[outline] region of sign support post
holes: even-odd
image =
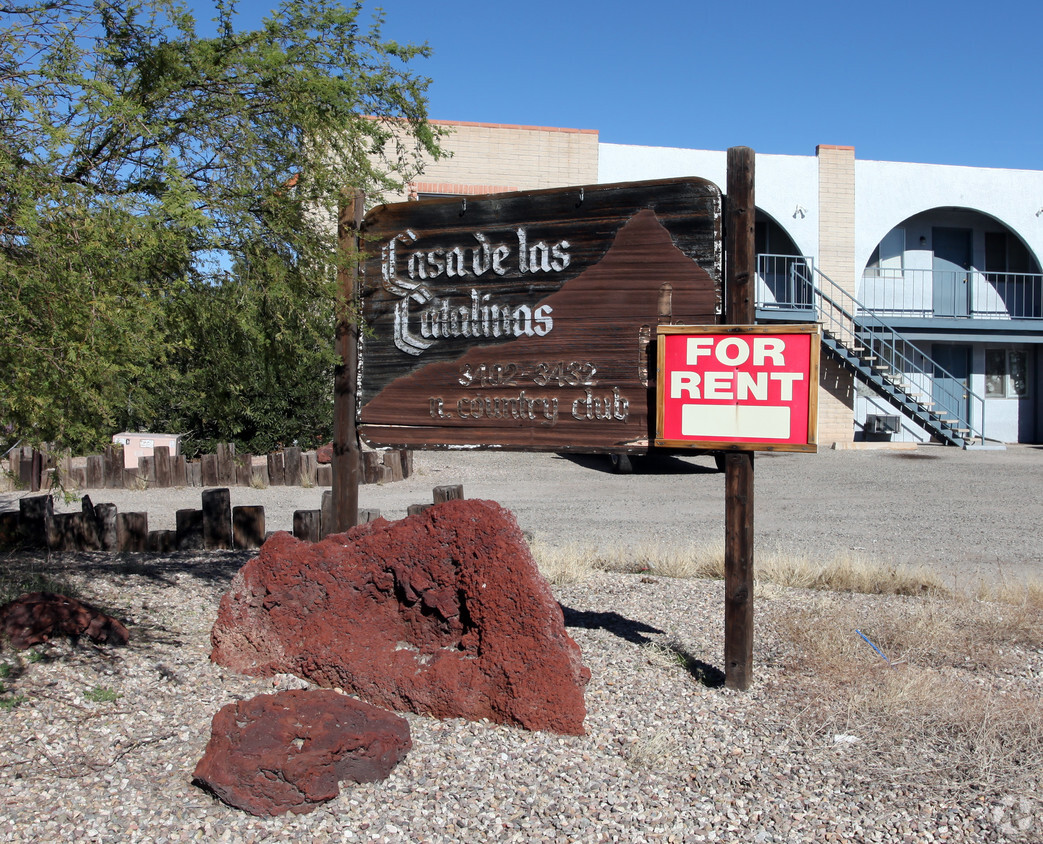
[[[733,451],[726,454],[725,469],[726,506],[725,521],[725,684],[727,688],[747,690],[752,682],[753,645],[754,575],[754,457],[753,451]],[[732,325],[752,325],[755,321],[754,287],[755,271],[755,201],[754,188],[755,152],[747,147],[732,147],[727,150],[726,227],[726,282],[725,323]]]
[[[357,414],[360,320],[358,285],[360,252],[359,233],[364,213],[364,194],[356,191],[351,201],[342,203],[338,220],[338,242],[341,259],[346,262],[338,268],[339,299],[336,344],[339,360],[335,369],[334,392],[334,434],[332,468],[332,489],[333,531],[342,532],[358,524],[358,491],[360,475],[360,452],[357,428]]]

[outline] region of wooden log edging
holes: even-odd
[[[169,447],[157,446],[152,456],[139,458],[137,468],[125,468],[122,447],[110,444],[102,453],[76,459],[66,456],[57,457],[28,448],[14,448],[5,463],[0,463],[0,491],[62,489],[73,490],[251,486],[259,488],[274,486],[332,487],[332,465],[318,462],[317,452],[291,447],[268,455],[236,454],[233,444],[221,444],[215,454],[202,455],[194,460],[169,453]],[[411,476],[413,469],[413,453],[409,448],[364,452],[360,483],[385,483],[403,480]]]
[[[176,530],[149,530],[147,513],[138,512],[118,513],[116,505],[107,503],[93,505],[89,495],[82,496],[80,512],[55,514],[53,497],[49,494],[22,497],[19,501],[19,511],[0,512],[0,550],[24,548],[66,553],[98,551],[124,553],[162,553],[228,550],[257,550],[267,537],[264,508],[260,506],[230,506],[230,489],[215,488],[202,491],[200,509],[179,509],[175,515]],[[331,490],[323,491],[321,509],[294,511],[292,534],[299,539],[315,543],[331,533]],[[464,497],[462,485],[444,485],[433,488],[433,504]],[[380,510],[359,509],[360,524],[380,518]],[[434,504],[409,505],[407,516],[420,513]]]

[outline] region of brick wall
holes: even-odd
[[[819,269],[854,297],[857,283],[854,263],[855,245],[855,147],[846,146],[818,145],[817,150],[819,170]]]
[[[854,391],[853,376],[829,353],[823,349],[820,361],[820,387],[818,395],[818,439],[820,447],[827,447],[834,442],[851,442],[854,438],[853,406],[854,402]]]
[[[453,156],[437,161],[428,161],[423,171],[400,197],[389,197],[389,201],[404,200],[421,193],[438,193],[468,195],[514,190],[525,190],[597,183],[598,176],[598,135],[597,131],[478,123],[432,121],[437,125],[449,128],[452,132],[443,142],[444,148],[452,152]]]

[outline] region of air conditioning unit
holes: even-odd
[[[900,426],[900,417],[896,415],[867,414],[864,429],[865,433],[870,434],[893,434],[898,433]]]

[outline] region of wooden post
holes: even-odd
[[[342,532],[358,524],[359,448],[357,425],[357,395],[359,320],[358,278],[359,232],[364,217],[364,194],[356,192],[351,201],[341,205],[338,224],[338,237],[342,263],[338,271],[340,291],[340,310],[336,332],[336,345],[340,360],[335,370],[334,399],[333,486],[333,531]]]
[[[31,458],[30,491],[37,492],[42,488],[42,481],[44,462],[42,453],[36,449],[33,448]]]
[[[218,487],[220,484],[219,461],[217,454],[205,454],[200,456],[200,461],[202,481],[202,486],[206,488]]]
[[[754,452],[735,451],[727,454],[725,464],[726,509],[725,520],[725,684],[727,688],[747,690],[752,680],[754,623]],[[725,323],[735,325],[755,324],[754,282],[755,278],[755,156],[752,148],[734,147],[727,150],[726,272],[726,300]]]
[[[321,510],[296,510],[293,515],[293,537],[306,542],[317,542],[321,540]]]
[[[203,521],[203,511],[199,509],[178,509],[176,513],[176,545],[178,550],[187,551],[202,550],[204,546]]]
[[[433,488],[433,503],[438,504],[450,500],[464,499],[463,487],[462,483],[455,485],[441,485]]]
[[[115,504],[107,503],[96,504],[94,508],[98,526],[101,550],[109,552],[118,550],[119,544],[118,538],[117,521],[118,512]]]
[[[148,520],[147,513],[119,513],[116,518],[117,540],[118,551],[122,553],[127,552],[146,552],[148,548]]]
[[[250,550],[260,548],[265,538],[265,515],[263,506],[237,506],[232,509],[232,522],[233,544],[236,549],[243,549]]]
[[[226,488],[204,490],[201,495],[202,503],[204,548],[208,550],[229,550],[233,548],[230,496],[230,490]]]
[[[284,455],[282,451],[267,454],[267,458],[269,482],[269,486],[281,486],[285,485],[285,478]]]
[[[217,485],[224,487],[234,486],[236,482],[235,449],[234,443],[219,443],[216,447],[217,473]]]
[[[284,463],[284,471],[285,485],[290,486],[301,486],[301,459],[302,453],[300,448],[293,446],[283,449]]]
[[[155,468],[155,487],[160,488],[169,488],[172,484],[172,475],[170,457],[170,451],[168,446],[155,446],[153,456]]]

